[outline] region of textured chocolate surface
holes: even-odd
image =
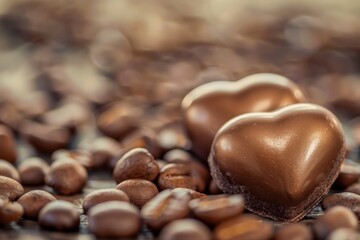
[[[338,175],[341,164],[344,160],[345,151],[343,130],[337,118],[329,111],[319,106],[311,104],[295,104],[270,113],[250,113],[239,116],[229,121],[220,129],[215,138],[209,159],[209,163],[212,174],[219,187],[226,193],[240,193],[244,195],[248,209],[261,215],[283,221],[297,221],[306,215],[321,199],[328,191]]]
[[[194,151],[205,160],[209,154],[212,141],[216,133],[223,124],[232,118],[238,115],[251,112],[263,112],[272,111],[284,106],[305,101],[305,98],[298,86],[288,79],[279,75],[266,73],[250,75],[236,82],[224,81],[218,81],[205,84],[191,91],[184,99],[182,105],[184,120],[188,134],[193,143]]]

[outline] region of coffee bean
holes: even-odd
[[[273,239],[276,240],[312,240],[313,238],[312,233],[310,228],[305,225],[301,223],[297,223],[295,224],[290,224],[286,225],[278,230],[275,235]]]
[[[159,168],[153,157],[146,149],[140,148],[135,148],[127,153],[117,162],[114,170],[113,175],[117,183],[119,183],[125,180],[139,178],[148,180],[153,181],[157,176],[159,172]]]
[[[179,149],[175,149],[168,151],[164,156],[164,160],[165,160],[171,163],[182,163],[189,164],[191,167],[191,175],[193,178],[194,183],[197,191],[204,192],[210,179],[210,175],[209,171],[204,165],[199,162],[192,156],[187,152],[185,150]]]
[[[190,141],[185,132],[183,126],[175,122],[176,123],[171,123],[164,126],[159,130],[157,136],[158,136],[158,140],[159,146],[164,150],[162,151],[167,151],[178,148],[189,150],[191,145]]]
[[[340,193],[329,195],[324,198],[322,202],[322,208],[325,210],[330,208],[334,206],[343,206],[349,208],[357,216],[359,220],[360,218],[360,195],[348,192],[344,192]]]
[[[360,239],[360,235],[356,230],[350,229],[343,228],[333,231],[327,239],[328,240],[358,240]]]
[[[62,160],[53,163],[50,167],[50,169],[45,179],[46,185],[51,187],[60,194],[65,195],[69,195],[77,193],[81,191],[85,185],[87,180],[87,173],[85,168],[80,164],[72,160]]]
[[[20,164],[18,168],[22,184],[28,186],[35,186],[44,185],[45,183],[45,177],[49,170],[49,166],[48,163],[41,159],[36,157],[35,157],[24,160],[21,164]]]
[[[190,214],[190,210],[187,203],[192,199],[189,193],[184,191],[178,192],[173,191],[169,190],[166,190],[161,192],[144,205],[141,211],[141,215],[145,222],[150,228],[154,230],[158,230],[170,222],[179,219],[185,218]]]
[[[341,206],[337,206],[327,209],[324,214],[320,218],[316,219],[313,225],[313,230],[318,239],[325,239],[329,234],[337,229],[343,228],[356,229],[358,226],[358,220],[354,213],[349,209],[345,207]]]
[[[100,131],[106,135],[115,139],[119,139],[124,137],[128,134],[133,131],[137,128],[137,122],[141,115],[141,109],[135,106],[130,104],[120,103],[112,103],[106,110],[99,114],[97,120],[97,124]]]
[[[64,159],[70,159],[76,161],[87,169],[93,169],[97,167],[101,166],[102,163],[100,163],[94,162],[94,160],[91,155],[89,151],[85,150],[71,150],[62,149],[55,151],[52,155],[52,161],[58,161]]]
[[[68,129],[55,126],[48,125],[34,122],[27,121],[22,124],[20,131],[31,145],[38,151],[44,153],[52,153],[56,150],[66,148],[70,141],[71,137],[70,131]]]
[[[23,216],[24,210],[22,206],[18,203],[17,202],[13,202],[13,203],[7,200],[3,199],[0,198],[0,226],[2,225],[6,225],[12,222],[18,222],[21,217]]]
[[[203,193],[198,192],[194,190],[186,188],[175,188],[171,190],[173,193],[180,194],[189,194],[191,198],[192,199],[196,199],[206,197],[207,195]]]
[[[8,199],[12,201],[17,199],[22,195],[24,194],[24,190],[21,184],[18,182],[10,178],[2,176],[0,176],[0,184],[1,188],[0,194],[0,198]]]
[[[39,214],[39,222],[41,227],[46,229],[58,231],[74,231],[78,229],[80,221],[80,215],[78,211],[74,205],[69,202],[61,200],[57,200],[49,203],[44,207],[41,210]]]
[[[4,125],[0,124],[0,147],[1,145],[0,152],[0,159],[3,159],[13,164],[15,163],[17,157],[16,146],[15,140],[13,135],[10,129]]]
[[[340,188],[345,188],[359,181],[360,177],[360,166],[359,164],[355,162],[350,160],[346,160],[341,166],[339,175],[334,184],[336,186]]]
[[[110,201],[112,202],[101,203],[95,206],[89,210],[88,217],[88,225],[89,231],[95,235],[100,238],[119,238],[135,236],[140,230],[141,224],[140,216],[139,211],[135,206],[129,203],[125,202],[115,201]]]
[[[7,161],[3,160],[0,159],[0,176],[3,176],[11,178],[19,182],[20,182],[20,178],[19,174],[17,170],[12,164]]]
[[[209,186],[209,193],[212,194],[216,195],[217,194],[221,194],[223,193],[214,180],[215,179],[211,179]]]
[[[101,190],[96,190],[92,192],[87,195],[86,196],[83,201],[83,208],[85,213],[87,213],[90,209],[98,204],[111,201],[119,201],[130,202],[129,198],[126,193],[120,190],[114,189],[99,189]]]
[[[346,188],[345,192],[349,192],[354,193],[360,195],[360,183],[355,183]]]
[[[161,231],[159,239],[162,240],[184,240],[182,239],[191,240],[210,240],[212,239],[210,230],[202,223],[198,221],[191,219],[185,219],[183,220],[177,220],[169,224]]]
[[[160,190],[178,188],[187,188],[195,190],[197,190],[195,185],[195,181],[191,175],[191,168],[192,167],[187,164],[181,163],[170,163],[172,164],[168,164],[161,169],[158,180],[158,185]]]
[[[254,215],[248,214],[232,218],[225,221],[216,226],[214,233],[215,239],[220,240],[234,240],[238,239],[247,240],[254,240],[252,239],[261,240],[267,240],[271,238],[273,234],[273,229],[271,224],[267,223],[260,218]]]
[[[240,195],[216,195],[212,196],[209,196],[198,199],[193,199],[195,200],[190,201],[189,206],[195,216],[200,220],[206,223],[211,224],[215,224],[219,223],[224,220],[235,216],[240,214],[244,211],[245,207],[244,198]]]
[[[125,192],[128,196],[130,200],[130,202],[140,208],[141,208],[149,201],[155,196],[158,194],[158,190],[155,184],[147,180],[141,179],[131,179],[123,181],[116,188]]]
[[[26,193],[17,200],[18,203],[21,204],[24,209],[24,217],[35,219],[37,218],[40,211],[44,206],[51,202],[57,200],[54,196],[47,192],[40,190],[34,190]]]

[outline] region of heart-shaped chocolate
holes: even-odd
[[[234,194],[242,193],[246,201],[246,206],[249,210],[264,216],[283,221],[297,221],[304,217],[321,199],[327,193],[338,174],[345,155],[344,133],[341,125],[337,118],[329,111],[322,107],[312,104],[294,104],[270,113],[250,113],[241,115],[230,120],[219,130],[214,139],[208,161],[212,175],[217,184],[223,192]]]
[[[288,79],[279,75],[273,74],[263,73],[249,76],[235,82],[225,81],[218,81],[205,84],[191,91],[184,99],[182,103],[182,107],[184,116],[184,121],[189,137],[193,144],[193,150],[200,158],[206,161],[211,148],[211,144],[216,133],[223,124],[232,118],[241,114],[252,112],[265,112],[272,111],[285,106],[296,103],[303,102],[305,99],[304,95],[297,85]]]

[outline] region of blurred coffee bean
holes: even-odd
[[[61,200],[57,200],[49,203],[40,210],[39,217],[39,222],[41,227],[45,229],[57,231],[74,231],[79,228],[80,220],[80,214],[76,208],[72,203],[65,201]]]
[[[59,149],[66,148],[70,141],[71,137],[69,130],[65,128],[43,124],[38,123],[29,121],[27,121],[22,124],[21,128],[21,132],[30,144],[38,151],[42,153],[52,153]]]
[[[204,192],[206,188],[210,178],[210,174],[208,168],[207,168],[202,164],[196,160],[187,152],[181,149],[176,149],[168,151],[163,158],[167,161],[173,163],[180,163],[189,164],[191,167],[191,175],[193,178],[195,186],[197,191]]]
[[[34,157],[22,161],[18,168],[21,180],[21,183],[26,186],[35,186],[44,185],[45,183],[45,177],[49,170],[49,166],[47,162],[40,158]]]
[[[32,219],[37,219],[39,213],[44,206],[51,202],[57,200],[54,196],[49,193],[42,190],[34,190],[29,192],[28,192],[21,196],[17,201],[20,205],[21,204],[24,210],[24,217]]]
[[[167,166],[168,162],[160,159],[157,159],[155,160],[159,167],[159,169],[162,169],[166,164]]]
[[[341,229],[336,230],[331,233],[327,239],[328,240],[359,240],[360,238],[360,232],[359,234],[356,230],[352,229],[341,228]]]
[[[140,231],[141,223],[139,211],[135,206],[129,203],[125,202],[115,201],[110,201],[112,202],[101,203],[95,206],[91,209],[88,214],[88,225],[89,231],[99,238],[123,238],[135,236]]]
[[[297,224],[289,224],[282,227],[277,231],[273,239],[276,240],[312,240],[313,238],[312,234],[311,229],[304,224],[300,223],[295,223]]]
[[[345,207],[341,206],[335,206],[325,211],[324,215],[316,219],[312,227],[315,234],[318,239],[325,239],[334,231],[341,228],[347,228],[355,230],[358,226],[358,220],[355,214],[349,209]]]
[[[50,97],[46,92],[40,91],[33,91],[28,94],[18,99],[17,98],[17,103],[18,107],[21,111],[23,113],[29,118],[36,117],[46,112],[51,106],[51,101]]]
[[[64,195],[71,195],[76,193],[81,192],[87,181],[87,173],[85,168],[80,164],[70,159],[65,160],[57,161],[52,164],[49,171],[46,176],[45,181],[48,186],[53,188],[57,193]]]
[[[334,184],[336,186],[341,188],[345,188],[349,186],[354,183],[358,182],[360,178],[360,166],[359,164],[355,162],[350,160],[346,160],[341,166],[339,175],[337,179]]]
[[[343,206],[349,208],[357,216],[359,220],[360,218],[360,195],[354,193],[346,192],[341,192],[343,193],[338,193],[326,196],[323,200],[322,203],[322,208],[325,210],[335,206]]]
[[[97,119],[97,123],[98,127],[105,135],[113,138],[118,139],[124,138],[128,134],[136,129],[138,124],[137,123],[139,118],[141,118],[142,110],[139,108],[130,104],[114,103],[99,115]]]
[[[18,203],[16,202],[11,202],[5,199],[1,199],[0,197],[0,226],[2,225],[6,225],[12,222],[18,222],[23,215],[24,211],[23,207]]]
[[[81,149],[75,150],[71,150],[61,149],[54,152],[51,157],[53,162],[57,161],[61,161],[63,159],[71,159],[85,167],[87,169],[93,169],[99,166],[103,163],[99,163],[95,162],[91,155],[89,151],[85,150],[79,150]]]
[[[176,148],[184,149],[186,150],[190,149],[191,144],[182,126],[182,125],[175,123],[171,123],[162,127],[158,132],[158,142],[160,146],[165,152]]]
[[[17,156],[16,149],[16,145],[14,137],[10,129],[4,125],[0,125],[0,147],[1,145],[0,152],[0,159],[6,160],[7,161],[13,164],[15,164],[15,163]]]
[[[158,186],[160,190],[178,188],[187,188],[195,190],[197,190],[194,179],[191,175],[191,167],[189,164],[181,163],[172,163],[165,165],[161,170],[158,179]]]
[[[194,190],[187,188],[175,188],[171,190],[173,193],[180,194],[189,194],[191,199],[196,199],[206,197],[207,195],[203,193],[198,192]]]
[[[0,123],[10,128],[14,131],[18,131],[21,124],[25,117],[23,113],[17,108],[12,104],[8,103],[1,103],[0,106]]]
[[[354,194],[360,195],[360,183],[355,183],[351,185],[345,189],[345,192],[356,193]]]
[[[131,203],[140,208],[141,208],[155,196],[158,194],[158,190],[156,186],[156,185],[149,181],[144,179],[130,179],[128,180],[122,181],[116,188],[120,190],[121,190],[127,194],[129,198]]]
[[[20,177],[18,171],[12,164],[7,161],[0,159],[0,176],[3,176],[11,178],[19,182],[20,182]]]
[[[175,220],[185,218],[189,215],[190,211],[188,203],[191,199],[190,194],[182,191],[180,192],[168,190],[164,190],[154,197],[148,203],[144,205],[141,211],[141,215],[145,222],[150,228],[154,230],[158,230],[167,224]]]
[[[115,201],[121,201],[128,202],[130,201],[128,195],[124,192],[120,190],[114,189],[99,189],[101,190],[96,190],[86,195],[83,201],[83,209],[86,214],[90,209],[98,204],[106,202]]]
[[[156,178],[159,173],[159,168],[156,162],[153,157],[146,149],[142,148],[135,148],[126,153],[121,159],[117,162],[113,172],[113,176],[116,182],[119,183],[125,180],[139,178],[148,180],[152,181]]]
[[[95,165],[94,167],[101,167],[107,165],[116,155],[120,150],[120,143],[111,138],[105,137],[101,137],[89,142],[82,142],[78,148],[83,149],[91,153],[92,157],[92,160]]]
[[[215,238],[219,240],[237,240],[235,239],[251,240],[255,239],[260,240],[267,240],[271,238],[273,234],[273,228],[271,224],[267,223],[263,220],[255,215],[251,215],[247,214],[229,219],[217,225],[214,231]]]
[[[209,189],[209,193],[214,195],[218,194],[222,194],[223,193],[221,189],[218,186],[214,180],[215,179],[211,179],[208,189]]]
[[[214,81],[231,81],[235,80],[235,77],[233,73],[229,70],[225,68],[219,67],[210,67],[200,72],[197,76],[195,80],[197,86],[199,86],[206,83]]]
[[[24,189],[22,185],[18,182],[10,178],[2,176],[0,176],[0,184],[1,188],[0,195],[0,199],[2,198],[11,200],[12,201],[17,199],[22,195],[24,194]]]
[[[244,212],[245,206],[244,198],[240,195],[217,195],[215,196],[209,196],[198,199],[193,199],[195,200],[190,201],[189,206],[196,218],[208,224],[217,224],[229,218],[239,215]]]
[[[190,240],[210,240],[212,239],[210,230],[202,223],[196,220],[190,219],[185,219],[183,220],[177,220],[167,225],[161,232],[159,238],[161,240],[181,240],[185,239]]]

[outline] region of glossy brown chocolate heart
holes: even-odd
[[[206,162],[209,153],[212,141],[216,133],[222,125],[230,119],[238,115],[251,112],[266,112],[275,110],[288,105],[305,101],[305,98],[298,86],[288,79],[279,75],[263,73],[249,76],[235,82],[223,81],[212,82],[201,86],[190,92],[184,99],[182,103],[182,107],[184,115],[184,121],[189,137],[193,144],[193,150]]]
[[[264,216],[283,221],[297,221],[304,217],[321,199],[327,193],[338,174],[345,155],[344,133],[338,119],[329,111],[322,107],[311,104],[296,104],[268,113],[250,113],[241,115],[230,120],[219,130],[215,137],[209,158],[209,163],[212,175],[220,189],[226,193],[243,194],[246,201],[246,206],[249,210]]]

